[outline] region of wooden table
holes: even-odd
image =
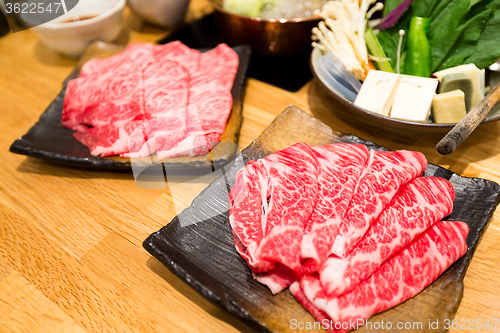
[[[8,153],[10,144],[29,129],[58,92],[64,79],[71,71],[77,61],[57,54],[43,46],[33,32],[25,31],[0,38],[0,82],[1,110],[0,153],[2,164],[0,175],[0,332],[222,332],[249,332],[253,331],[207,301],[172,274],[142,248],[142,241],[170,221],[177,214],[169,191],[143,189],[136,185],[131,173],[99,171],[63,166]],[[336,130],[355,134],[393,149],[413,149],[425,153],[429,161],[465,176],[486,178],[500,183],[500,123],[481,126],[452,156],[442,157],[433,148],[440,137],[422,137],[415,141],[391,136],[375,131],[362,131],[345,123],[329,111],[341,107],[313,80],[296,93],[291,93],[249,78],[244,103],[244,120],[239,144],[244,149],[291,103],[313,114]],[[500,269],[498,264],[500,236],[500,216],[496,213],[480,244],[466,276],[464,297],[456,319],[485,319],[500,318]],[[130,41],[154,42],[168,31],[148,26],[143,26],[129,15],[125,21]],[[193,1],[186,19],[193,20],[210,11],[203,0]],[[207,183],[202,183],[183,199],[188,203]],[[484,329],[475,331],[494,332]],[[495,331],[500,332],[500,323]]]

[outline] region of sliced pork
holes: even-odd
[[[367,319],[374,315],[397,305],[416,295],[441,275],[452,264],[467,252],[466,240],[469,230],[467,225],[462,222],[438,222],[407,246],[388,260],[369,278],[362,282],[351,291],[336,297],[329,297],[325,295],[317,274],[304,276],[301,280],[299,289],[297,281],[290,289],[296,298],[300,302],[314,314],[319,314],[318,320],[323,320],[325,314],[341,327],[344,326],[348,329],[330,330],[332,332],[345,332],[352,329],[349,323]],[[316,309],[311,310],[312,304]]]
[[[428,228],[451,213],[455,196],[453,188],[450,182],[442,178],[436,177],[418,177],[408,184],[403,186],[389,206],[383,211],[351,253],[346,259],[333,256],[326,261],[320,273],[320,280],[326,294],[330,296],[336,296],[351,290],[358,284],[373,274],[383,262],[408,244]]]
[[[386,152],[376,151],[371,151],[370,157],[368,163],[359,180],[347,212],[342,221],[339,234],[336,237],[331,252],[341,258],[345,257],[356,245],[377,217],[390,202],[401,186],[407,183],[423,173],[427,166],[427,162],[424,155],[418,152],[408,151],[390,151]]]

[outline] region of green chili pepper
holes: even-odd
[[[417,17],[412,17],[410,24],[407,41],[407,56],[405,66],[405,70],[406,74],[424,77],[431,77],[432,71],[432,56],[430,43],[427,37],[429,33],[430,29],[431,20],[427,18]]]

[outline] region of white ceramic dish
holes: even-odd
[[[106,42],[110,42],[118,36],[122,28],[121,19],[126,0],[80,0],[78,4],[72,9],[63,15],[47,23],[32,28],[39,36],[42,43],[55,50],[71,57],[77,57],[81,55],[89,44],[95,40],[100,40]],[[31,25],[36,25],[36,18],[21,13],[21,19]],[[91,18],[78,21],[78,17],[88,17],[90,16],[96,16]],[[35,0],[28,0],[29,3],[37,1]],[[77,20],[72,22],[66,22],[74,19]]]
[[[128,0],[128,4],[132,11],[142,19],[148,22],[168,28],[172,28],[180,24],[183,20],[187,10],[190,0]]]

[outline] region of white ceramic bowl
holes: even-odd
[[[81,55],[89,44],[95,40],[100,40],[105,42],[109,42],[115,39],[120,33],[122,25],[121,21],[123,10],[125,6],[126,0],[80,0],[76,6],[65,14],[47,23],[32,28],[39,36],[42,43],[55,50],[71,57],[77,57]],[[35,25],[36,22],[33,17],[21,14],[21,19],[30,24]],[[89,19],[71,22],[66,22],[77,17],[88,17],[91,16],[96,16]],[[29,0],[29,2],[36,2],[36,0]]]
[[[183,20],[189,4],[189,0],[128,0],[128,4],[132,11],[141,18],[146,21],[154,24],[169,28],[172,28],[180,24]]]

